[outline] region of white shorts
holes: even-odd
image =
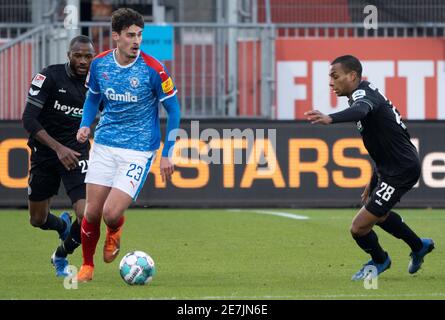
[[[140,151],[111,147],[95,143],[90,154],[89,165],[85,180],[85,183],[89,183],[101,185],[118,189],[130,195],[135,201],[139,193],[143,186],[155,157],[156,153],[153,151]]]

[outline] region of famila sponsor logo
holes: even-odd
[[[116,93],[114,89],[110,88],[107,88],[105,92],[105,96],[106,96],[108,100],[126,102],[137,102],[138,100],[137,96],[131,95],[131,93],[130,92],[126,92],[122,94],[118,93]]]

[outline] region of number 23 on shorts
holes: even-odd
[[[127,171],[126,176],[132,178],[136,181],[139,182],[142,176],[143,170],[143,168],[137,164],[131,163],[129,166],[129,170]]]

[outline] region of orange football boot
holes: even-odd
[[[80,282],[87,282],[92,280],[93,278],[94,267],[90,265],[82,265],[77,275],[77,281]]]
[[[109,263],[110,263],[115,260],[115,259],[118,255],[120,250],[120,240],[122,231],[122,227],[121,227],[116,231],[110,231],[109,227],[108,229],[107,227],[106,237],[103,250],[103,258],[104,262]]]

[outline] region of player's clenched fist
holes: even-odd
[[[90,135],[90,128],[88,127],[83,127],[79,129],[76,136],[78,142],[81,143],[82,143],[86,142]]]

